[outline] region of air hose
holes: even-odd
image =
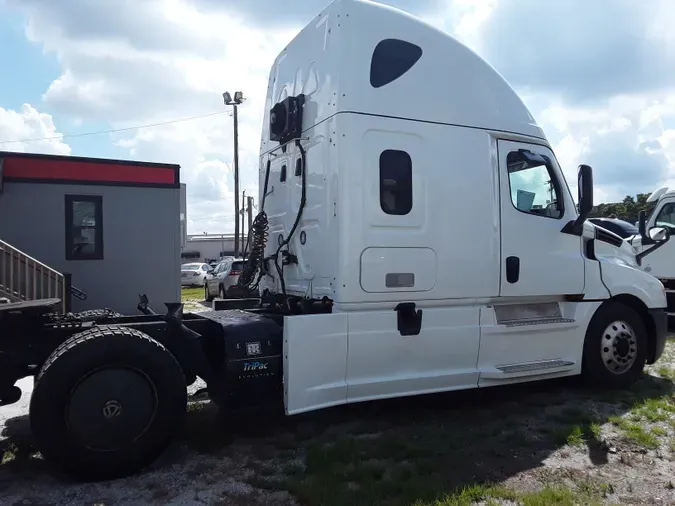
[[[261,206],[261,210],[255,218],[249,231],[247,247],[250,244],[250,254],[237,283],[238,288],[253,291],[257,289],[261,276],[256,277],[256,273],[263,268],[264,254],[268,236],[269,224],[267,216],[264,210],[265,199],[267,195],[268,186],[271,167],[271,162],[268,158],[266,169],[264,188]]]

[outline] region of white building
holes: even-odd
[[[234,256],[234,234],[219,234],[209,235],[199,234],[197,235],[188,235],[181,253],[181,260],[183,263],[192,262],[207,262],[216,261],[225,256]],[[240,243],[240,253],[245,243],[245,239],[243,244]]]

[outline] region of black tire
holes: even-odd
[[[220,285],[219,288],[219,293],[218,295],[220,299],[226,299],[227,297],[227,295],[225,289],[223,285]]]
[[[582,375],[588,386],[614,389],[619,388],[628,388],[642,376],[646,362],[648,337],[644,323],[639,315],[633,308],[617,301],[611,301],[604,304],[597,310],[588,327],[584,343],[582,366]]]
[[[136,329],[116,326],[100,326],[74,335],[55,350],[45,363],[37,378],[30,404],[30,425],[40,451],[48,462],[57,468],[79,479],[92,480],[113,479],[134,474],[151,463],[163,453],[182,426],[186,412],[187,398],[186,380],[178,362],[164,346]]]
[[[75,313],[74,312],[74,316],[85,321],[95,321],[116,318],[122,317],[122,314],[110,309],[106,308],[102,309],[87,310]]]
[[[205,296],[205,301],[210,302],[212,302],[214,298],[215,297],[211,296],[208,290],[208,286],[205,282],[204,288]]]

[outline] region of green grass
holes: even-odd
[[[475,473],[480,470],[468,461],[475,455],[493,455],[491,448],[497,446],[529,451],[527,439],[514,438],[518,432],[511,431],[491,439],[483,429],[471,434],[459,432],[460,426],[445,426],[431,422],[419,424],[406,430],[387,431],[366,437],[356,434],[337,437],[309,439],[304,448],[304,467],[285,470],[282,477],[264,477],[259,474],[250,485],[289,490],[302,504],[326,506],[363,506],[375,504],[385,506],[462,506],[477,503],[494,504],[506,500],[529,506],[595,504],[599,491],[553,486],[535,492],[520,492],[485,482],[468,486],[463,484],[477,481]],[[592,434],[592,429],[585,427],[571,430],[583,441],[586,433]],[[507,426],[506,420],[502,420],[502,426]],[[490,461],[484,464],[490,468]]]
[[[669,446],[668,437],[669,431],[661,425],[665,424],[675,428],[675,397],[671,391],[658,395],[647,396],[634,402],[625,416],[618,416],[610,417],[608,421],[616,427],[623,438],[635,445],[644,449],[656,449],[660,447],[662,442]],[[672,369],[662,366],[657,369],[659,376],[671,382],[675,374]]]
[[[547,487],[539,491],[522,493],[516,492],[507,488],[499,487],[493,487],[473,486],[435,500],[431,502],[414,502],[413,506],[468,506],[478,503],[484,503],[488,505],[497,504],[501,501],[516,502],[524,506],[575,506],[581,504],[590,506],[600,503],[593,496],[564,487]]]
[[[567,444],[574,446],[581,446],[585,444],[585,435],[583,429],[578,425],[574,425],[571,431],[568,435],[566,439]]]
[[[204,300],[204,287],[197,287],[195,288],[182,288],[181,293],[182,302],[185,302],[189,300],[197,300],[201,301]]]
[[[425,408],[410,408],[407,414],[387,415],[369,421],[359,420],[367,434],[359,433],[359,429],[329,435],[319,432],[294,441],[295,449],[286,445],[278,450],[302,461],[304,466],[277,475],[256,477],[270,488],[287,490],[303,504],[327,506],[461,506],[479,503],[487,505],[508,501],[527,506],[552,505],[597,504],[613,493],[612,485],[595,481],[587,476],[549,480],[535,479],[536,492],[511,489],[500,485],[504,478],[540,465],[539,455],[548,455],[565,446],[570,447],[562,453],[606,451],[605,431],[609,440],[619,435],[618,448],[622,451],[620,442],[646,449],[675,446],[675,435],[667,423],[675,423],[675,394],[670,378],[670,370],[662,370],[659,378],[648,375],[629,390],[612,393],[562,390],[520,398],[488,401],[491,412],[500,414],[497,421],[478,405],[448,409],[437,406],[425,414]],[[599,407],[609,403],[623,416],[609,417]],[[558,407],[550,400],[557,397],[565,399]],[[516,455],[522,464],[513,465]],[[503,473],[488,470],[504,469]]]

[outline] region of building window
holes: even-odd
[[[102,200],[102,196],[82,195],[65,195],[66,249],[66,260],[98,260],[103,259]]]
[[[412,43],[397,39],[386,39],[379,42],[375,48],[371,58],[370,79],[371,86],[378,88],[384,86],[401,77],[413,67],[421,57],[423,53],[422,48]]]
[[[412,160],[407,152],[398,150],[384,150],[380,156],[380,202],[382,210],[386,213],[392,215],[406,215],[411,211],[413,203],[412,180]]]

